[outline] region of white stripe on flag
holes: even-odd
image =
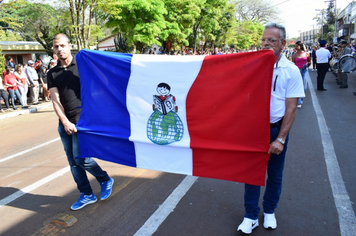
[[[134,55],[131,62],[131,74],[127,90],[127,107],[130,113],[131,129],[131,135],[130,140],[135,143],[136,159],[137,167],[151,169],[168,172],[172,172],[192,175],[192,153],[190,149],[190,138],[187,126],[186,111],[186,100],[189,90],[199,73],[204,57],[200,56],[194,57],[149,57]],[[147,137],[147,124],[149,119],[153,112],[153,95],[159,95],[157,91],[157,85],[163,82],[167,84],[171,87],[170,93],[176,98],[176,104],[178,108],[177,114],[183,123],[184,129],[184,134],[182,140],[168,145],[160,145],[152,143]],[[186,147],[184,148],[173,148],[176,147]]]

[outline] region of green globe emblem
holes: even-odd
[[[178,115],[173,111],[171,111],[164,116],[160,111],[156,110],[152,114],[148,120],[147,127],[147,137],[154,143],[160,145],[167,145],[181,140],[183,136],[184,127],[182,122]]]

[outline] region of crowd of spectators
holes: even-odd
[[[183,50],[168,50],[168,48],[162,48],[162,47],[157,50],[157,48],[150,49],[144,54],[163,55],[175,55],[179,56],[192,55],[210,55],[229,54],[243,52],[248,52],[255,51],[259,50],[255,47],[248,49],[238,50],[234,48],[224,49],[222,49],[218,47],[214,47],[214,49],[199,49],[194,52],[196,53],[193,53],[193,49],[187,48]]]
[[[40,100],[46,102],[50,101],[49,93],[47,89],[47,71],[56,65],[57,61],[54,57],[47,66],[42,63],[41,56],[38,56],[36,61],[30,60],[25,64],[16,64],[11,56],[6,57],[5,70],[0,75],[0,111],[1,113],[13,111],[18,109],[17,104],[21,105],[22,109],[26,109],[29,108],[28,101],[34,105],[41,104]]]

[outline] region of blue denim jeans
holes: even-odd
[[[7,94],[4,89],[0,89],[0,99],[1,101],[1,97],[2,97],[5,103],[7,109],[9,109],[9,103]],[[0,110],[2,109],[1,102],[0,103]]]
[[[17,107],[15,105],[15,94],[17,98],[22,106],[23,106],[22,98],[18,90],[17,89],[15,90],[8,90],[12,104],[13,107]]]
[[[305,92],[307,85],[307,78],[308,68],[304,68],[306,69],[299,69],[302,77],[304,90]],[[298,98],[298,104],[302,104],[302,98]]]
[[[75,158],[80,156],[80,152],[79,148],[78,137],[76,133],[72,135],[68,135],[65,130],[63,124],[59,121],[58,131],[70,166],[71,172],[75,181],[77,185],[78,190],[86,195],[91,195],[92,191],[89,181],[86,174],[86,170],[90,173],[96,178],[98,182],[108,181],[110,178],[106,172],[102,170],[100,166],[96,162],[93,158],[89,157],[83,158]]]
[[[279,201],[281,193],[283,172],[288,141],[289,139],[287,135],[287,137],[283,151],[280,155],[272,154],[270,157],[267,167],[267,179],[265,191],[263,198],[263,208],[265,213],[273,213]],[[253,185],[245,184],[245,192],[244,197],[245,205],[245,217],[255,220],[258,219],[260,209],[258,205],[260,196],[260,191],[261,187]],[[274,141],[277,137],[279,133],[280,127],[279,126],[270,129],[270,142]]]

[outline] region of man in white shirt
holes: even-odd
[[[39,95],[39,81],[38,83],[39,78],[37,73],[35,69],[34,68],[34,62],[33,60],[29,60],[28,62],[28,66],[25,71],[26,71],[26,73],[30,82],[30,87],[29,87],[32,99],[33,106],[39,104],[39,99],[38,101]]]
[[[324,88],[323,82],[324,83],[325,76],[329,68],[329,60],[331,57],[330,51],[325,48],[326,43],[328,43],[324,40],[320,40],[322,41],[319,41],[320,47],[316,52],[317,62],[317,90],[321,91],[325,91],[328,89]]]
[[[273,50],[276,57],[275,62],[272,80],[270,107],[270,145],[268,153],[271,154],[267,166],[267,177],[266,186],[263,198],[264,221],[263,226],[267,229],[276,229],[277,223],[274,212],[277,207],[281,193],[283,172],[288,140],[289,132],[296,116],[297,103],[299,97],[305,97],[302,78],[298,68],[281,53],[286,44],[286,32],[283,26],[274,23],[270,23],[265,26],[262,41],[262,49],[268,49]],[[260,197],[260,186],[245,184],[244,204],[245,212],[243,222],[238,226],[237,230],[249,235],[255,227],[259,226],[258,219],[260,209],[258,205]]]

